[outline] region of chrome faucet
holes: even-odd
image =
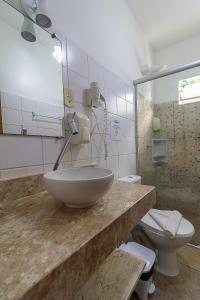
[[[78,134],[78,130],[74,119],[76,114],[75,111],[72,117],[73,118],[68,118],[67,121],[70,132],[69,136],[65,138],[64,144],[62,148],[54,165],[53,170],[54,171],[56,171],[57,170],[62,159],[67,149],[72,137],[77,134]]]

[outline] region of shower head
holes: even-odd
[[[44,28],[49,28],[52,26],[52,22],[45,12],[45,0],[21,0],[21,4],[23,9],[28,16],[41,27]]]
[[[21,35],[23,38],[24,39],[29,42],[35,42],[36,40],[36,36],[35,32],[34,25],[31,20],[26,17],[24,17],[24,21],[21,29]]]

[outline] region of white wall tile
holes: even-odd
[[[130,86],[126,86],[126,100],[131,103],[134,103],[134,96],[133,85],[132,87]]]
[[[43,172],[43,166],[33,166],[31,167],[15,168],[9,169],[5,169],[1,170],[1,179],[9,179],[18,177],[29,176],[38,174],[42,174]]]
[[[119,151],[120,156],[122,154],[126,154],[130,153],[128,151],[128,139],[126,138],[121,139],[118,143]]]
[[[41,117],[42,114],[42,116],[51,115],[52,109],[51,111],[51,107],[48,103],[42,102],[36,102],[36,110],[35,112],[39,115],[40,115],[40,116],[38,116],[37,115],[37,119],[41,118]]]
[[[21,132],[22,126],[13,125],[9,125],[3,124],[3,132],[7,134],[21,134]]]
[[[108,151],[108,155],[111,156],[115,155],[115,156],[119,154],[119,152],[118,141],[114,141],[110,139],[110,135],[108,139],[107,137],[107,145]]]
[[[42,140],[43,153],[43,157],[44,165],[55,163],[58,156],[60,152],[63,145],[63,139],[49,138],[47,138],[43,137]],[[71,161],[71,152],[70,147],[67,152],[65,154],[63,158],[63,161]]]
[[[47,128],[38,127],[38,135],[43,136],[50,136],[51,134],[51,130]]]
[[[127,140],[127,150],[128,154],[132,154],[136,153],[136,148],[135,139],[130,137],[128,137]]]
[[[118,156],[109,156],[107,160],[107,168],[113,171],[113,172],[115,176],[115,178],[118,178],[119,176],[119,165]]]
[[[3,98],[2,96],[3,103],[2,103],[4,107],[10,108],[18,110],[21,110],[21,98],[20,96],[8,93],[4,93],[6,92],[2,93]]]
[[[93,161],[90,159],[82,159],[84,160],[80,160],[72,161],[72,167],[85,167],[89,166],[93,164]]]
[[[127,103],[127,113],[126,117],[132,120],[136,119],[135,118],[135,109],[134,105],[128,102]]]
[[[68,68],[73,71],[83,76],[84,77],[88,78],[88,58],[86,53],[81,49],[71,40],[67,40],[67,56]]]
[[[41,138],[37,137],[5,136],[0,136],[0,164],[2,169],[14,168],[28,166],[32,166],[41,165],[43,164],[42,153],[42,143]]]
[[[128,175],[130,174],[127,174],[127,155],[120,155],[119,158],[119,177],[122,177]]]
[[[136,155],[134,154],[130,154],[128,157],[128,163],[129,161],[128,168],[128,174],[132,174],[135,175],[136,173]]]
[[[124,123],[124,136],[128,136],[134,138],[135,138],[135,121],[131,120],[129,120],[127,119]]]
[[[5,106],[4,111],[4,120],[5,124],[14,125],[22,125],[22,116],[21,111],[9,108],[6,108]]]
[[[22,97],[22,111],[31,112],[35,112],[36,110],[36,101],[34,101],[34,100]]]
[[[136,167],[135,154],[130,154],[128,155],[120,155],[119,158],[119,177],[121,177],[132,174],[136,174]]]
[[[117,98],[115,94],[113,93],[115,92],[106,92],[105,96],[107,108],[107,111],[111,113],[116,114],[118,113],[117,108]]]
[[[105,156],[104,138],[102,135],[98,134],[93,134],[92,139],[91,137],[92,153],[92,158],[103,157]]]
[[[88,59],[89,69],[89,85],[92,82],[98,82],[100,89],[103,95],[105,89],[104,80],[104,70],[102,66],[96,62],[93,58],[89,57]]]
[[[95,129],[94,132],[97,133],[103,133],[105,128],[105,121],[106,123],[104,111],[102,109],[98,109],[94,108],[92,110],[92,129],[95,125]]]
[[[106,168],[107,168],[107,160],[104,159],[106,158],[100,157],[98,158],[96,158],[95,161],[96,161],[97,167]]]
[[[25,126],[22,128],[27,130],[27,135],[34,135],[38,136],[38,128],[34,126]]]
[[[68,68],[64,67],[63,67],[62,71],[63,83],[64,88],[68,88],[69,86],[68,72]]]
[[[73,90],[74,98],[76,102],[84,103],[85,105],[86,101],[86,88],[87,90],[89,86],[88,84],[88,80],[85,78],[74,72],[70,70],[69,70],[68,74],[69,78],[69,88]]]
[[[23,111],[22,112],[22,121],[23,127],[30,126],[38,128],[37,127],[38,124],[37,121],[34,120],[31,112]]]
[[[117,97],[117,104],[118,114],[123,117],[126,117],[127,113],[126,108],[127,102],[123,99],[119,97]]]
[[[125,100],[126,96],[126,91],[125,84],[123,82],[119,81],[118,80],[117,92],[117,96]]]

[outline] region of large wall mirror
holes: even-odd
[[[1,39],[0,51],[0,134],[7,134],[33,135],[46,136],[52,136],[59,137],[63,136],[63,123],[64,111],[63,92],[62,69],[62,61],[61,42],[56,38],[52,38],[51,34],[47,32],[4,1],[0,0],[0,41]]]

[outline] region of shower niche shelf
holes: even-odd
[[[152,159],[153,163],[157,164],[161,164],[168,163],[167,145],[167,139],[153,139],[152,142]]]

